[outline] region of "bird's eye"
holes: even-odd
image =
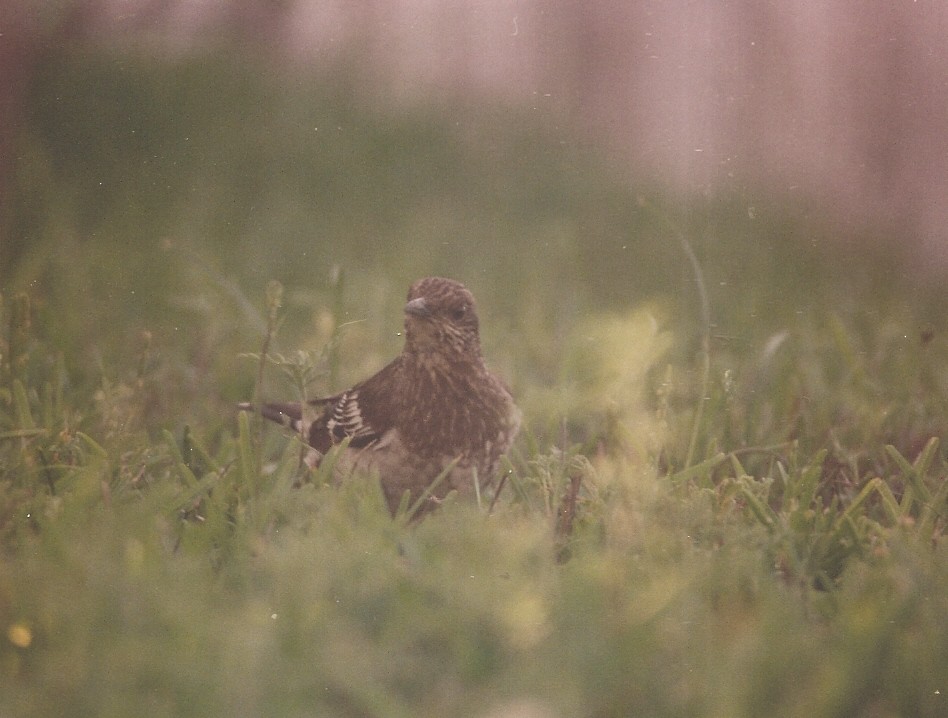
[[[463,305],[456,308],[451,311],[451,318],[456,321],[463,319],[466,314],[467,310],[467,305]]]

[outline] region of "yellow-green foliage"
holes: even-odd
[[[533,415],[548,417],[553,427],[559,421],[575,427],[596,440],[607,442],[610,450],[633,454],[646,462],[655,456],[663,444],[665,427],[656,410],[652,375],[661,370],[672,343],[671,333],[661,327],[655,312],[642,308],[620,315],[586,316],[574,326],[558,352],[559,364],[553,386],[531,388],[523,400]]]

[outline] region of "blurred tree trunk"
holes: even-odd
[[[0,6],[0,122],[0,279],[4,278],[4,272],[15,264],[19,248],[27,238],[17,236],[17,230],[13,223],[14,207],[16,196],[14,181],[20,159],[17,155],[18,143],[29,130],[29,95],[36,73],[62,51],[73,40],[82,36],[88,21],[98,3],[93,0],[38,3],[27,0],[9,0]]]

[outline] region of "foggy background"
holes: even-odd
[[[272,51],[277,66],[290,72],[299,64],[356,86],[364,96],[385,107],[461,100],[469,107],[480,100],[524,108],[555,131],[592,140],[631,178],[683,196],[729,193],[815,207],[833,220],[842,241],[870,229],[916,246],[920,260],[948,269],[948,2],[873,0],[857,4],[843,0],[688,2],[677,0],[533,2],[522,0],[437,1],[433,0],[239,0],[98,0],[41,3],[7,0],[0,9],[0,164],[4,178],[11,168],[11,137],[23,123],[23,98],[36,67],[64,44],[81,38],[172,55],[202,49],[223,38]]]

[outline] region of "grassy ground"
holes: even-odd
[[[552,125],[483,108],[379,114],[343,88],[265,79],[225,56],[162,66],[96,53],[58,58],[40,77],[20,146],[14,201],[0,248],[0,715],[679,716],[938,716],[948,712],[948,557],[945,542],[948,404],[948,291],[919,277],[894,250],[843,251],[808,211],[744,195],[682,206],[647,188],[627,189],[588,151]],[[527,417],[499,496],[449,504],[418,523],[389,517],[371,481],[335,487],[301,469],[293,440],[232,410],[255,391],[264,336],[276,328],[260,390],[274,398],[336,390],[378,368],[399,350],[400,305],[410,280],[433,272],[464,279],[480,300],[487,357],[513,386]]]

